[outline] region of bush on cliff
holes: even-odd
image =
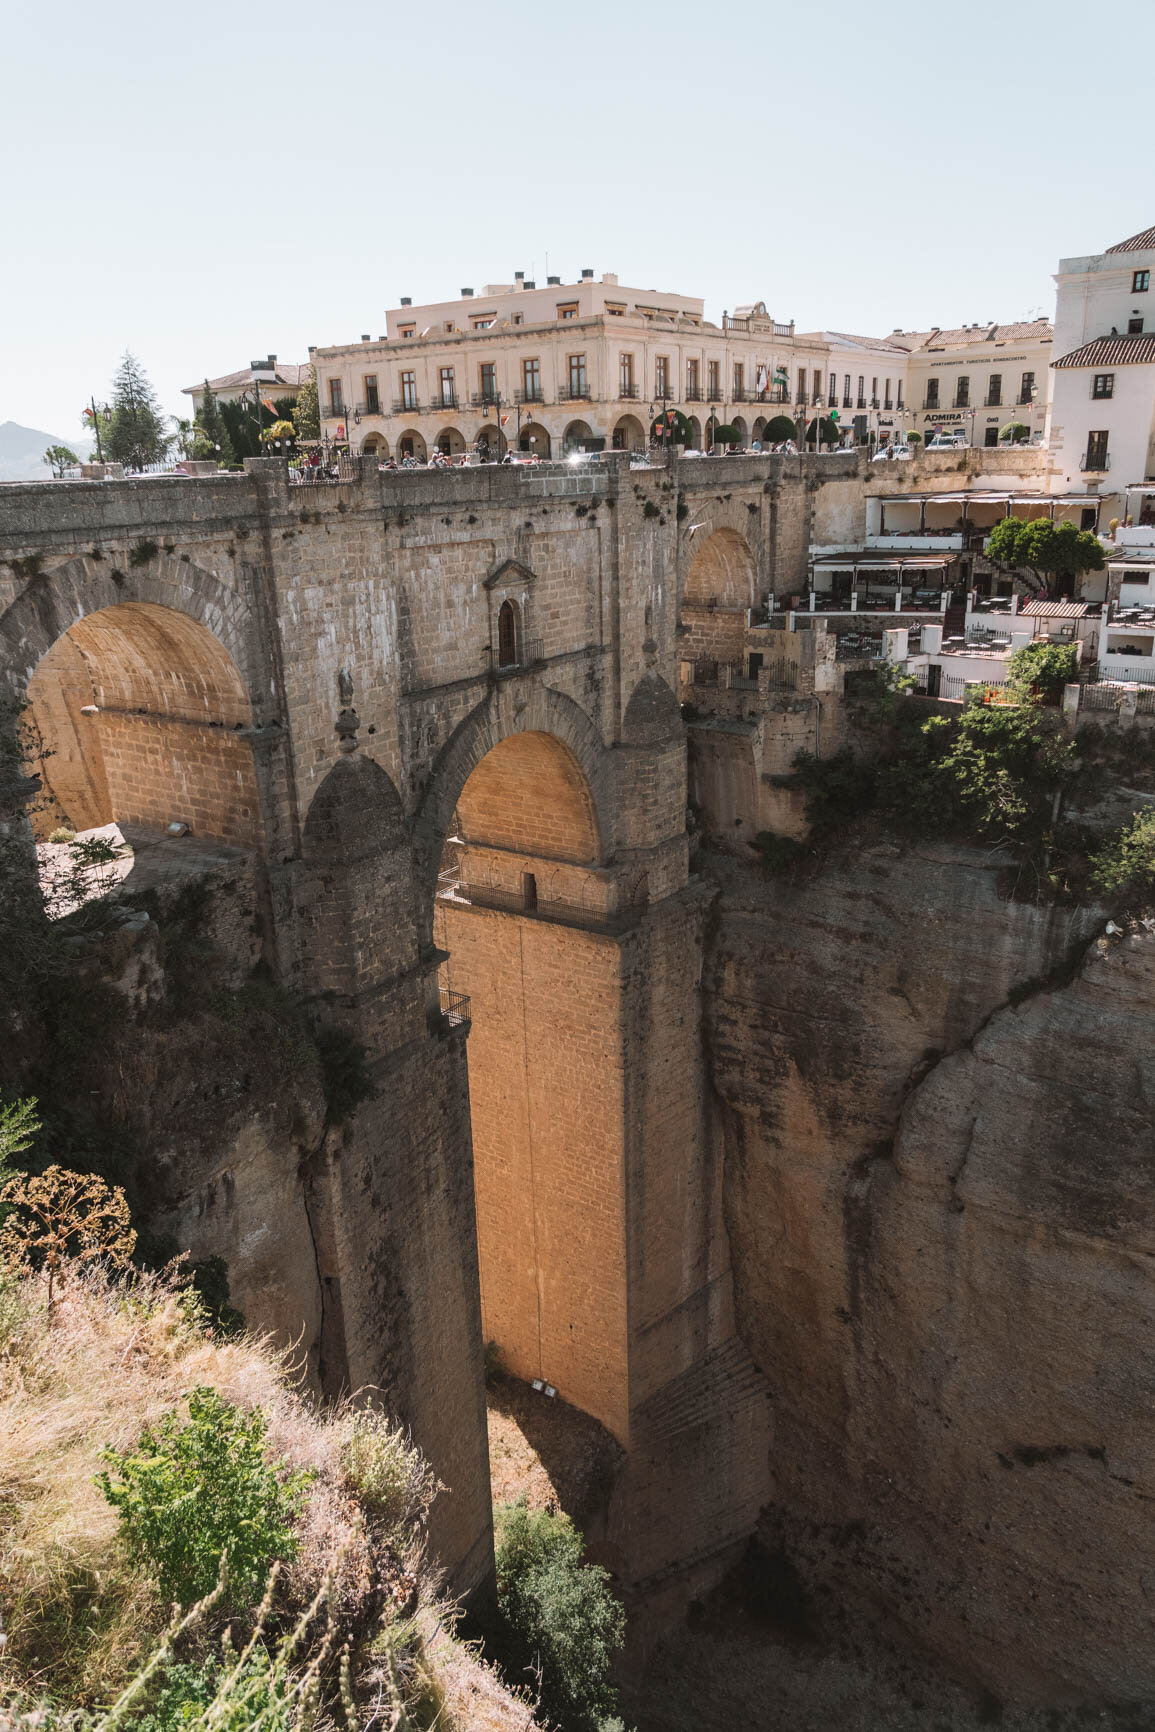
[[[1148,906],[1155,895],[1155,811],[1147,809],[1135,814],[1134,818],[1092,858],[1092,888],[1110,904]]]
[[[498,1601],[504,1624],[507,1669],[514,1675],[540,1675],[541,1706],[546,1717],[570,1732],[597,1732],[613,1721],[617,1711],[617,1693],[611,1681],[611,1665],[624,1640],[624,1612],[612,1594],[606,1570],[582,1562],[583,1538],[566,1515],[527,1509],[524,1499],[496,1511]]]
[[[215,1335],[193,1290],[165,1274],[112,1275],[101,1265],[78,1263],[58,1285],[50,1308],[47,1272],[10,1256],[0,1280],[0,1725],[91,1732],[263,1728],[278,1732],[315,1723],[449,1728],[481,1701],[487,1727],[524,1731],[528,1710],[452,1635],[454,1613],[437,1600],[437,1579],[424,1558],[424,1533],[437,1483],[420,1456],[380,1412],[341,1407],[322,1413],[293,1389],[297,1371],[269,1342]],[[3,1119],[7,1143],[29,1136],[29,1112]],[[211,1591],[173,1622],[170,1594],[185,1602],[208,1582]]]

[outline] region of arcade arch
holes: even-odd
[[[442,454],[450,456],[463,456],[466,450],[465,438],[457,427],[450,427],[441,430],[438,434],[436,440],[436,447]]]
[[[363,441],[361,447],[361,454],[374,457],[379,461],[387,461],[389,454],[388,442],[382,434],[374,432],[370,432]]]
[[[613,429],[612,446],[614,450],[641,451],[646,450],[646,437],[645,430],[638,418],[627,414],[620,418]]]
[[[695,416],[690,416],[688,421],[690,440],[690,449],[698,450],[702,449],[702,432],[700,420]]]
[[[400,435],[397,446],[398,455],[401,459],[412,458],[421,463],[426,463],[428,454],[426,442],[423,435],[418,430],[410,429]]]
[[[552,450],[551,439],[548,431],[541,423],[531,422],[524,425],[521,429],[518,441],[519,449],[524,452],[529,452],[544,460],[550,460]]]
[[[582,420],[576,420],[568,423],[563,436],[563,452],[567,454],[585,450],[592,449],[594,436],[589,424]]]

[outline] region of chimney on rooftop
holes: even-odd
[[[525,279],[525,275],[524,271],[515,271],[514,276],[515,284],[523,284]]]
[[[536,287],[536,282],[533,280],[526,280],[523,287],[527,290],[534,290]]]
[[[460,292],[462,298],[469,298],[473,297],[474,291],[472,287],[463,287]]]
[[[401,307],[411,307],[412,303],[412,298],[408,296],[402,296],[400,302]]]
[[[559,275],[551,275],[547,277],[547,285],[552,286],[560,286],[561,278]]]
[[[593,269],[587,268],[583,268],[581,272],[581,277],[583,281],[592,280],[594,276],[594,272]]]
[[[371,335],[368,333],[362,333],[360,339],[363,343],[367,343],[371,341]]]

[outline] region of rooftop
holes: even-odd
[[[1102,367],[1155,363],[1155,333],[1129,335],[1114,335],[1097,338],[1051,363],[1054,368]]]
[[[270,355],[266,361],[253,361],[247,368],[208,380],[210,388],[214,393],[229,389],[251,385],[255,380],[263,385],[276,386],[297,389],[306,380],[311,364],[278,363],[276,355]],[[204,380],[198,380],[194,385],[182,388],[182,394],[193,394],[203,391]]]
[[[1022,321],[1005,324],[987,323],[946,329],[936,328],[922,332],[905,332],[895,330],[886,341],[892,346],[911,352],[927,351],[989,343],[996,346],[1024,340],[1050,341],[1053,337],[1053,324],[1046,317],[1031,321]]]
[[[1108,254],[1137,252],[1151,250],[1155,250],[1155,226],[1138,233],[1121,242],[1115,244],[1105,249]]]

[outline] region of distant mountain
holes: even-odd
[[[93,441],[82,433],[65,437],[25,427],[12,421],[0,422],[0,481],[24,481],[51,478],[51,471],[42,461],[44,453],[50,445],[65,444],[81,458],[87,458],[92,451]]]

